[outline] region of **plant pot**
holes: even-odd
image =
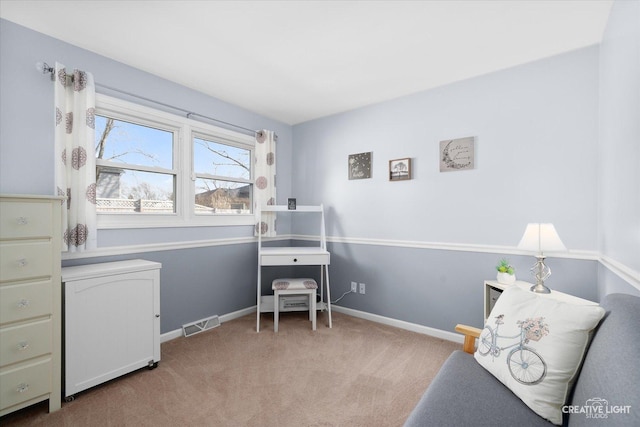
[[[515,274],[511,274],[498,272],[497,277],[497,281],[502,284],[509,285],[515,284],[516,278]]]

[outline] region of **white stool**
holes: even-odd
[[[317,284],[315,280],[310,278],[302,278],[300,279],[288,278],[276,279],[272,281],[272,288],[274,292],[274,332],[278,332],[279,310],[279,297],[282,295],[293,295],[306,294],[309,298],[309,319],[312,323],[312,330],[316,331],[316,296]]]

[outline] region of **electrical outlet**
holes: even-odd
[[[357,293],[357,284],[358,286],[357,282],[353,282],[352,280],[351,285],[351,292],[353,293]]]
[[[360,294],[365,294],[365,285],[366,287],[365,283],[360,283],[359,286],[359,290]]]

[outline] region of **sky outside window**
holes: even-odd
[[[96,157],[102,160],[112,162],[134,167],[141,166],[171,170],[173,166],[173,132],[163,130],[119,120],[114,120],[113,127],[106,138],[102,153],[100,151],[99,142],[103,135],[108,118],[96,115]],[[140,196],[142,186],[147,188],[147,196],[152,195],[155,199],[164,200],[173,198],[174,188],[174,176],[170,174],[143,172],[126,169],[120,177],[120,198],[136,198]]]
[[[250,179],[250,150],[236,147],[196,137],[194,140],[194,169],[197,174],[204,174],[246,180]]]

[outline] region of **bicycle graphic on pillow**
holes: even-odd
[[[498,315],[495,321],[495,329],[488,325],[482,330],[479,338],[478,353],[483,356],[490,354],[494,357],[498,357],[502,351],[512,348],[507,357],[507,363],[510,373],[515,380],[524,385],[534,385],[540,383],[546,375],[547,367],[543,358],[532,348],[526,345],[531,341],[538,341],[549,333],[548,325],[544,321],[544,317],[530,318],[517,321],[520,330],[519,334],[512,336],[505,336],[498,333],[500,325],[504,324],[504,315]],[[505,339],[519,339],[519,342],[502,347],[497,345],[498,338]]]

